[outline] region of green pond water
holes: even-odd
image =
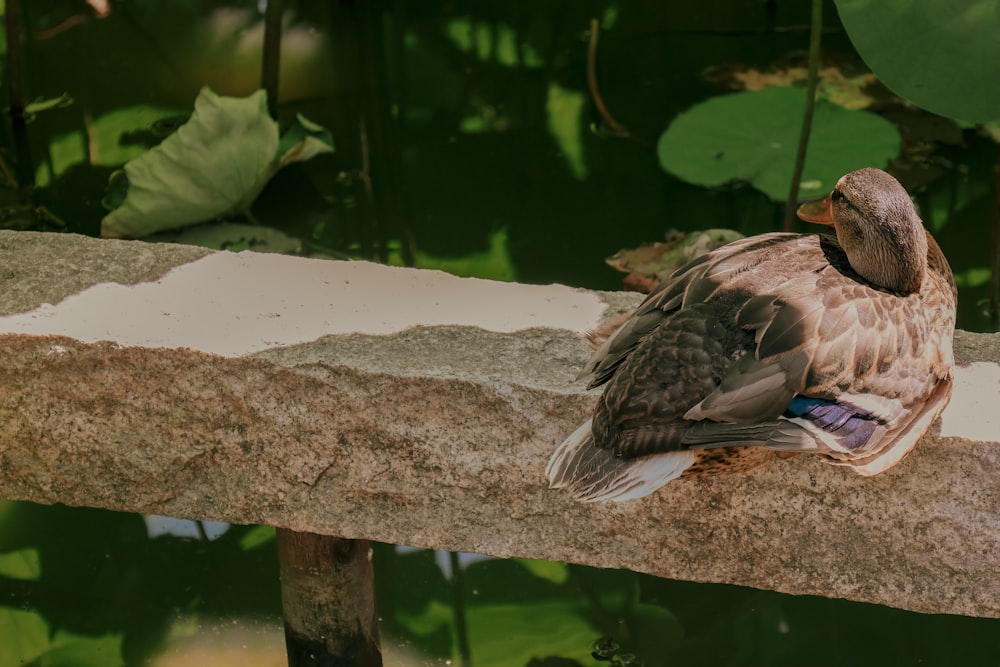
[[[874,605],[806,596],[793,596],[734,586],[671,581],[624,571],[602,570],[541,561],[461,558],[462,576],[457,588],[446,554],[374,544],[374,563],[382,638],[387,665],[460,665],[454,611],[456,596],[461,596],[472,666],[600,665],[590,656],[597,641],[613,639],[621,656],[632,654],[644,665],[996,665],[998,620],[919,614]],[[144,520],[140,515],[24,503],[2,503],[0,513],[0,665],[276,665],[283,664],[284,653],[277,560],[273,528]]]
[[[801,82],[809,38],[810,4],[708,0],[696,3],[408,1],[337,3],[288,1],[283,38],[278,123],[284,131],[299,113],[328,131],[333,150],[283,168],[242,208],[212,212],[257,231],[198,227],[185,240],[230,248],[291,249],[310,256],[360,256],[506,280],[618,290],[622,277],[603,261],[618,249],[661,240],[667,231],[727,227],[748,235],[781,229],[783,207],[751,173],[732,183],[691,182],[684,165],[665,171],[660,138],[675,117],[712,98],[761,85]],[[612,664],[591,657],[597,642],[617,664],[672,665],[1000,665],[1000,620],[919,614],[847,601],[792,596],[732,586],[687,583],[549,562],[464,558],[459,582],[442,553],[373,545],[386,665],[461,665],[454,604],[461,599],[472,666],[528,667]],[[284,662],[279,580],[272,528],[170,523],[166,533],[140,515],[6,502],[0,504],[0,666],[278,665]],[[0,226],[99,235],[103,218],[125,195],[111,174],[159,143],[188,118],[203,85],[227,96],[247,96],[259,87],[263,17],[256,2],[162,2],[135,0],[98,13],[98,3],[29,3],[20,26],[24,49],[12,65],[5,43],[4,83],[14,66],[22,70],[29,122],[0,136],[4,159]],[[838,111],[871,114],[894,133],[859,142],[848,115],[841,133],[816,129],[823,141],[809,159],[869,160],[872,145],[895,147],[884,162],[910,189],[960,279],[960,327],[993,331],[988,292],[998,147],[989,126],[952,121],[914,107],[872,82],[830,2],[824,4],[822,99]],[[793,151],[787,140],[762,137],[768,118],[738,118],[751,128],[739,139]],[[807,171],[803,189],[826,189],[826,171]],[[600,113],[588,79],[596,82],[607,113]],[[595,47],[589,29],[596,17],[601,39]],[[626,128],[628,137],[614,136],[612,121]],[[588,51],[596,56],[588,77]]]

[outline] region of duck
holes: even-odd
[[[565,490],[581,501],[628,501],[646,496],[673,480],[744,471],[769,461],[805,452],[868,477],[886,471],[906,457],[951,399],[957,291],[951,268],[934,238],[927,232],[907,191],[892,175],[874,167],[844,174],[827,197],[798,207],[798,218],[831,228],[823,233],[769,233],[735,241],[688,262],[659,284],[627,319],[608,334],[595,336],[596,348],[578,377],[591,389],[604,386],[593,416],[567,437],[551,456],[545,471],[551,488]]]

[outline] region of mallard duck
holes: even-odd
[[[799,207],[799,218],[833,227],[835,234],[771,233],[736,241],[689,262],[660,284],[627,320],[601,343],[579,376],[592,388],[606,385],[593,417],[571,434],[552,455],[546,471],[552,487],[565,489],[586,501],[625,501],[645,496],[673,479],[742,470],[776,457],[811,451],[828,463],[845,466],[863,475],[876,475],[901,461],[944,408],[951,396],[957,290],[951,270],[937,243],[924,228],[905,189],[886,172],[868,167],[843,176],[826,199]]]

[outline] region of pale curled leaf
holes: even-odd
[[[122,206],[107,215],[102,224],[102,235],[108,237],[140,237],[162,230],[200,222],[233,212],[246,210],[263,188],[273,172],[279,141],[277,124],[267,114],[265,92],[259,91],[246,98],[222,97],[204,87],[195,103],[195,110],[190,120],[155,148],[124,166],[129,185],[128,193]]]

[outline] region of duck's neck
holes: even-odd
[[[851,267],[862,277],[874,285],[899,293],[908,294],[919,291],[927,269],[928,246],[927,232],[920,226],[912,233],[890,238],[878,236],[866,241],[861,247],[844,247]]]

